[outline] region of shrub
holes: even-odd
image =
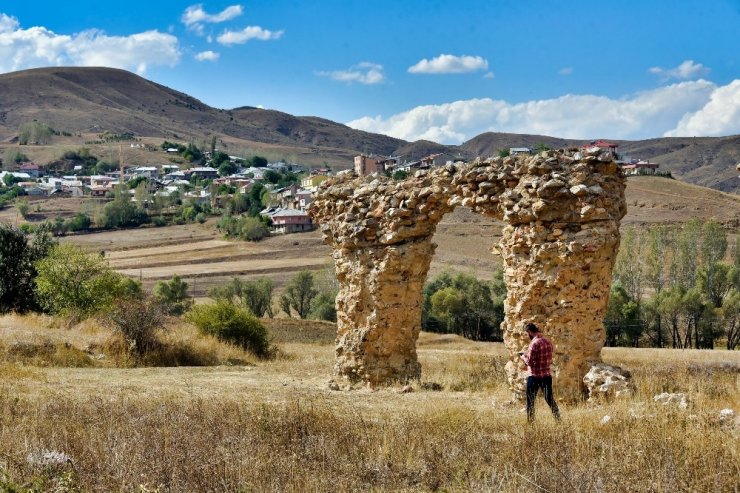
[[[170,281],[161,281],[156,284],[153,291],[155,297],[165,308],[170,314],[179,315],[183,313],[193,305],[193,299],[187,294],[188,284],[175,274]]]
[[[126,298],[115,301],[105,317],[113,329],[121,334],[126,342],[128,352],[137,356],[142,356],[155,349],[159,346],[156,336],[156,331],[164,327],[165,314],[162,306],[153,298]]]
[[[157,216],[153,218],[152,222],[154,226],[158,227],[162,227],[167,225],[167,221],[165,217],[161,216]]]
[[[267,356],[269,352],[269,346],[266,329],[254,315],[245,308],[225,300],[217,300],[215,303],[195,306],[186,314],[185,319],[196,326],[202,333],[213,335],[220,339],[237,345],[261,357]]]

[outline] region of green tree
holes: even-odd
[[[675,282],[684,287],[686,290],[691,289],[696,285],[697,274],[699,265],[699,242],[701,238],[701,222],[697,219],[692,219],[682,226],[683,227],[677,238],[676,257],[676,277]]]
[[[148,221],[148,216],[142,207],[131,202],[128,188],[124,186],[119,186],[114,193],[114,200],[108,203],[103,209],[102,226],[106,228],[125,227],[137,226]]]
[[[6,166],[9,165],[16,164],[28,161],[28,157],[23,153],[21,152],[19,148],[9,147],[4,151],[3,158],[3,162]]]
[[[309,314],[309,318],[334,322],[337,322],[336,301],[337,292],[335,291],[321,290],[313,301],[311,309]]]
[[[506,148],[502,148],[497,151],[498,156],[502,158],[510,156],[510,150]]]
[[[249,241],[258,241],[269,235],[269,229],[261,220],[253,217],[245,217],[240,220],[241,225],[240,226],[239,237],[244,240]]]
[[[37,229],[35,235],[31,237],[22,231],[8,224],[0,222],[0,313],[11,311],[23,312],[39,309],[39,305],[35,290],[35,281],[38,273],[35,264],[47,255],[53,244],[51,237],[46,229],[42,228]]]
[[[227,160],[221,164],[218,168],[218,174],[221,176],[228,176],[234,174],[237,170],[237,165]]]
[[[159,281],[155,286],[153,290],[154,299],[163,305],[168,313],[175,315],[180,315],[189,309],[193,303],[193,299],[188,293],[188,283],[182,280],[179,276],[175,274],[170,281]]]
[[[639,305],[629,294],[619,281],[612,284],[605,318],[606,338],[606,345],[611,346],[620,346],[624,345],[636,347],[639,345],[639,339],[643,331],[643,327],[640,317]]]
[[[235,277],[228,283],[224,285],[212,288],[209,292],[209,296],[214,299],[240,303],[244,306],[257,317],[262,317],[266,316],[273,317],[272,300],[272,294],[274,289],[274,285],[272,280],[268,278],[260,278],[253,281],[244,281]]]
[[[54,313],[74,313],[88,315],[109,307],[113,300],[140,295],[141,286],[131,279],[113,271],[101,256],[88,254],[75,245],[64,243],[53,247],[47,256],[35,263],[38,274],[35,280],[37,292],[42,306]]]
[[[274,170],[270,169],[266,170],[263,175],[265,181],[270,182],[268,183],[276,184],[280,181],[281,177],[280,173]]]
[[[453,275],[448,272],[444,272],[425,285],[423,292],[422,326],[427,330],[439,332],[452,332],[474,340],[502,340],[500,326],[503,319],[503,304],[506,294],[502,276],[499,270],[492,282],[487,284],[470,275],[459,273]]]
[[[271,319],[273,316],[272,301],[272,295],[274,287],[273,281],[268,278],[263,278],[253,281],[247,281],[242,284],[241,298],[245,306],[255,315],[259,317],[269,316]]]
[[[637,229],[633,227],[625,230],[622,236],[622,244],[617,256],[614,269],[614,279],[619,281],[629,296],[629,298],[639,304],[644,291],[644,267],[643,263],[644,243],[643,237]]]
[[[66,221],[66,228],[70,231],[80,231],[90,229],[92,222],[89,216],[83,213],[78,213],[73,217]]]
[[[728,295],[721,309],[722,325],[724,326],[728,350],[733,350],[737,348],[740,343],[740,290],[733,288]]]
[[[408,178],[409,174],[407,171],[403,170],[396,170],[393,174],[392,176],[393,180],[400,181],[404,180]]]
[[[301,319],[306,319],[311,309],[311,304],[314,299],[319,293],[312,273],[305,271],[301,271],[292,278],[286,287],[284,292],[281,297],[281,306],[289,316],[291,313],[291,309],[295,311]]]
[[[248,165],[251,167],[266,167],[268,163],[267,159],[263,157],[255,155],[247,161]]]
[[[54,130],[43,122],[32,121],[34,122],[27,122],[22,125],[19,130],[18,139],[19,144],[23,145],[34,144],[44,145],[49,143],[54,132]]]
[[[732,288],[740,286],[740,271],[734,266],[717,262],[704,265],[699,271],[698,276],[698,287],[707,299],[716,308],[720,308]]]

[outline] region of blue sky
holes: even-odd
[[[298,115],[313,115],[409,140],[422,138],[457,144],[484,131],[535,133],[574,138],[610,137],[631,139],[689,135],[728,135],[740,133],[740,0],[632,1],[483,0],[479,1],[328,0],[319,2],[287,0],[181,2],[168,0],[115,2],[87,1],[68,2],[0,0],[0,72],[51,65],[102,65],[123,68],[187,93],[214,107],[261,106]]]

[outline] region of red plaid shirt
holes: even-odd
[[[538,333],[532,340],[524,357],[525,362],[529,368],[529,375],[536,377],[540,377],[551,376],[550,367],[552,363],[553,355],[553,346],[551,342]]]

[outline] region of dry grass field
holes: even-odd
[[[161,338],[168,349],[153,366],[139,366],[125,357],[110,330],[91,320],[75,325],[51,317],[5,315],[0,324],[0,491],[123,491],[127,492],[260,491],[340,491],[737,492],[740,481],[740,422],[719,418],[722,408],[740,413],[740,352],[605,348],[604,361],[631,369],[638,389],[635,396],[611,403],[562,405],[563,422],[555,422],[541,401],[536,422],[527,426],[522,404],[511,402],[503,371],[507,355],[501,344],[472,342],[453,335],[422,334],[417,347],[424,374],[411,393],[399,393],[399,387],[334,392],[327,389],[333,363],[334,324],[286,319],[265,320],[277,356],[263,361],[237,348],[198,334],[194,328],[174,318]],[[188,281],[195,296],[204,297],[209,288],[235,277],[272,277],[278,289],[297,271],[309,269],[322,279],[331,275],[329,252],[318,232],[272,237],[257,243],[226,241],[216,232],[211,220],[207,224],[134,229],[64,237],[91,252],[104,251],[113,268],[142,280],[146,288],[176,272]],[[626,226],[656,223],[680,223],[692,217],[720,219],[730,230],[733,243],[740,213],[740,198],[663,179],[642,177],[628,180]],[[501,224],[461,209],[443,218],[433,239],[438,245],[430,276],[448,268],[489,278],[498,267],[498,259],[488,251],[500,236]],[[687,410],[654,403],[654,394],[683,391],[690,398]],[[84,206],[73,200],[41,204],[42,214],[72,214]],[[13,221],[15,210],[5,209],[0,218]]]
[[[563,422],[555,422],[541,401],[535,423],[527,426],[521,403],[511,404],[503,373],[505,351],[501,344],[471,342],[455,336],[422,333],[418,346],[424,376],[411,393],[400,393],[398,386],[378,390],[330,391],[327,386],[333,362],[333,324],[279,319],[265,321],[280,356],[261,361],[194,334],[188,326],[173,322],[168,343],[202,344],[199,351],[215,351],[217,362],[207,367],[133,367],[92,354],[93,363],[26,353],[12,348],[56,345],[69,351],[101,346],[112,334],[90,321],[71,327],[48,317],[4,316],[0,326],[0,491],[276,491],[410,491],[737,492],[740,476],[740,423],[720,420],[720,409],[740,410],[740,352],[605,349],[605,360],[631,369],[638,388],[635,396],[611,404],[562,405]],[[690,406],[685,410],[654,403],[652,396],[663,391],[688,393]],[[63,459],[60,464],[43,456],[51,451]]]

